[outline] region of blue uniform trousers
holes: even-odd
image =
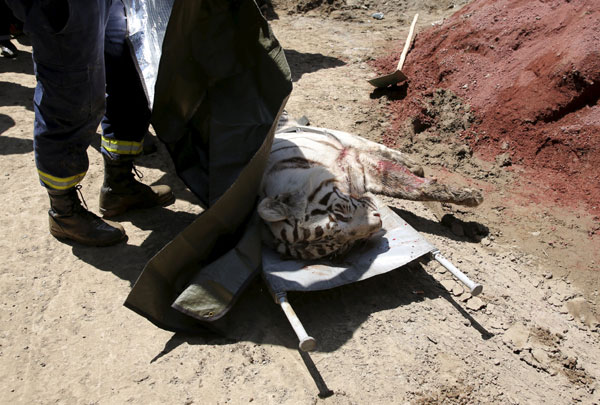
[[[61,190],[73,187],[83,179],[88,168],[87,149],[96,134],[98,123],[102,123],[101,152],[113,159],[131,159],[142,152],[142,142],[148,128],[150,116],[147,100],[126,39],[126,20],[124,7],[121,0],[6,0],[16,16],[24,20],[24,30],[29,36],[32,44],[34,64],[37,81],[34,97],[34,143],[35,159],[41,183],[47,188]]]

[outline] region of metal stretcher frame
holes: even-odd
[[[388,207],[379,207],[383,225],[382,231],[361,246],[356,248],[340,261],[336,262],[323,260],[319,261],[285,260],[269,248],[263,248],[262,275],[275,300],[281,307],[299,340],[299,348],[303,351],[310,351],[316,349],[316,340],[307,333],[287,298],[287,291],[312,291],[328,289],[362,280],[394,270],[418,258],[428,254],[468,287],[474,297],[482,292],[482,285],[471,280],[442,255],[440,251]]]

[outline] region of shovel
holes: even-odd
[[[377,88],[383,88],[397,83],[402,81],[407,80],[407,76],[401,71],[407,54],[411,46],[415,27],[418,18],[418,14],[416,14],[411,24],[408,36],[406,41],[398,64],[395,72],[387,75],[378,77],[368,80],[370,84]]]

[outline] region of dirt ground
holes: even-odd
[[[424,163],[426,175],[483,189],[487,198],[482,206],[470,209],[432,203],[418,203],[386,199],[387,203],[467,274],[484,285],[483,294],[474,298],[434,262],[421,261],[369,280],[328,291],[289,295],[308,332],[318,340],[317,351],[302,356],[291,328],[259,280],[253,283],[221,326],[223,333],[190,336],[163,331],[121,305],[146,262],[201,212],[195,198],[177,178],[165,148],[139,162],[146,183],[170,183],[178,199],[172,207],[130,213],[121,220],[130,238],[126,244],[107,248],[89,248],[58,242],[47,233],[47,196],[38,183],[32,148],[32,99],[35,83],[31,63],[31,48],[23,37],[17,45],[22,52],[17,60],[0,59],[0,180],[4,203],[0,223],[3,234],[0,253],[0,403],[135,404],[316,403],[343,404],[544,404],[600,404],[599,285],[600,241],[598,213],[588,204],[563,204],[555,198],[540,198],[553,189],[544,187],[527,159],[499,140],[495,154],[473,142],[483,120],[475,98],[448,85],[432,85],[418,80],[419,70],[409,64],[425,61],[422,38],[457,22],[448,18],[468,2],[464,1],[279,0],[271,13],[273,30],[284,47],[293,73],[294,90],[286,108],[293,117],[308,116],[312,125],[348,131],[397,147]],[[392,69],[415,11],[420,13],[417,39],[406,63],[411,79],[407,86],[376,92],[365,80]],[[102,173],[99,140],[89,149],[90,167],[82,188],[89,208],[97,212]],[[423,108],[413,116],[404,113],[419,96]],[[585,107],[595,113],[599,107],[590,101]],[[383,20],[371,17],[375,12],[383,12]]]

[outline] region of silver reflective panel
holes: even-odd
[[[355,248],[339,262],[284,260],[275,252],[265,247],[263,251],[263,275],[271,290],[275,294],[288,291],[311,291],[329,289],[368,278],[391,271],[437,249],[400,217],[387,207],[380,205],[379,210],[382,217],[383,229],[381,233],[373,237],[362,246]]]
[[[154,91],[161,54],[162,45],[174,0],[122,0],[125,6],[127,17],[127,27],[129,36],[129,40],[132,47],[140,74],[143,79],[144,88],[148,99],[150,108],[152,108],[154,96]]]

